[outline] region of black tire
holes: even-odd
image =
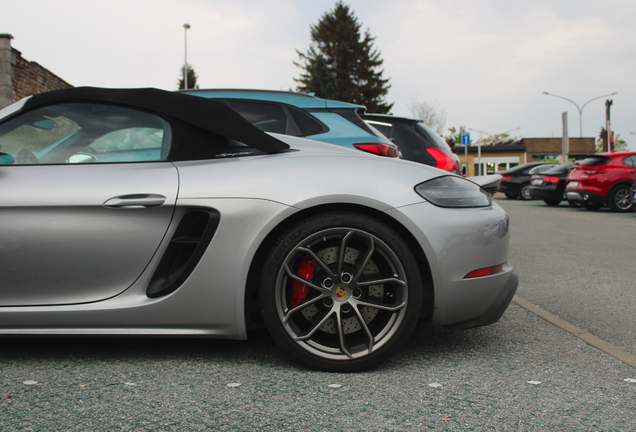
[[[520,186],[519,190],[518,195],[520,199],[525,200],[531,200],[535,199],[530,195],[529,187],[530,189],[530,183],[524,183]]]
[[[517,199],[517,195],[516,195],[505,193],[505,196],[509,199]]]
[[[407,341],[417,323],[422,303],[423,284],[417,263],[405,241],[387,225],[371,217],[351,212],[332,212],[312,217],[299,223],[284,233],[273,247],[265,261],[259,288],[261,310],[266,326],[272,337],[282,349],[305,365],[318,370],[334,372],[357,372],[373,367],[386,359]],[[339,254],[343,246],[346,254]]]
[[[558,206],[561,202],[561,200],[544,200],[545,203],[550,206]]]
[[[579,208],[583,207],[583,203],[579,201],[568,200],[568,204],[570,207]]]
[[[623,184],[614,186],[610,191],[608,198],[608,204],[611,210],[615,212],[629,212],[632,208],[632,203],[629,195],[630,193],[630,186]]]

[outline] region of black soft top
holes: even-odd
[[[178,122],[179,137],[187,142],[192,136],[200,137],[203,131],[211,132],[215,135],[224,137],[229,140],[235,140],[265,153],[275,153],[289,149],[289,145],[271,136],[254,126],[235,111],[224,101],[206,98],[152,88],[126,89],[113,89],[89,87],[78,87],[37,94],[28,99],[21,111],[26,111],[54,104],[78,102],[98,102],[136,108],[157,114],[173,124]],[[182,147],[187,143],[179,143]]]

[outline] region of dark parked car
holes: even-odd
[[[623,212],[631,210],[632,206],[629,190],[633,183],[636,172],[636,152],[613,152],[609,153],[599,153],[591,156],[581,161],[571,169],[567,179],[566,196],[568,200],[580,202],[588,209],[595,210],[607,204],[612,211]]]
[[[361,118],[381,132],[398,146],[402,158],[431,166],[460,175],[460,160],[443,138],[420,120],[379,114],[363,114]]]
[[[499,186],[499,191],[505,194],[507,198],[512,199],[520,198],[526,200],[530,200],[534,198],[529,193],[530,182],[533,175],[541,173],[555,167],[557,163],[535,162],[516,166],[507,170],[496,173],[502,176],[502,180]]]
[[[542,199],[547,204],[551,206],[557,206],[565,199],[564,196],[567,176],[574,162],[568,162],[554,167],[542,173],[532,175],[530,187],[528,189],[531,196],[536,199]],[[580,206],[574,201],[569,201],[569,204],[574,207]]]

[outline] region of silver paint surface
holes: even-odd
[[[0,199],[0,255],[12,255],[13,269],[0,260],[3,278],[0,288],[0,334],[155,334],[234,338],[245,338],[244,300],[247,276],[259,245],[276,226],[288,227],[287,218],[300,211],[323,205],[354,204],[385,213],[397,224],[401,224],[414,235],[428,259],[434,279],[435,305],[433,324],[442,325],[469,320],[487,309],[504,287],[512,272],[508,265],[500,275],[464,280],[467,272],[507,262],[509,239],[507,216],[499,206],[471,209],[444,209],[426,202],[413,189],[416,184],[448,173],[427,166],[396,159],[382,158],[337,146],[281,135],[276,136],[297,150],[271,155],[231,158],[194,162],[66,166],[81,171],[57,170],[55,166],[0,167],[0,183],[5,187]],[[212,208],[221,214],[218,229],[195,270],[179,289],[163,298],[149,299],[144,292],[181,217],[189,208]],[[104,208],[105,201],[128,194],[155,194],[167,197],[160,207],[120,209]],[[58,267],[46,267],[44,259],[54,256]],[[5,289],[5,279],[22,289]],[[56,275],[51,281],[42,274]]]

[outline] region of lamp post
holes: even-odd
[[[187,66],[188,66],[187,61],[187,31],[191,26],[187,23],[182,24],[184,28],[185,52],[184,75],[184,89],[186,90],[188,89],[188,85]]]
[[[565,97],[553,94],[546,92],[542,92],[542,95],[543,94],[563,99],[568,101],[574,104],[577,108],[579,112],[580,120],[580,136],[582,139],[582,112],[586,105],[590,102],[599,99],[617,94],[619,92],[615,92],[610,94],[599,96],[589,100],[581,107],[575,102],[572,100]]]
[[[479,175],[482,175],[481,153],[481,144],[479,144],[478,147],[478,157],[479,171]],[[494,143],[494,137],[493,135],[486,132],[470,128],[465,129],[477,132],[490,136],[493,140],[493,145]],[[498,135],[502,135],[519,129],[522,127],[518,127],[501,133]]]

